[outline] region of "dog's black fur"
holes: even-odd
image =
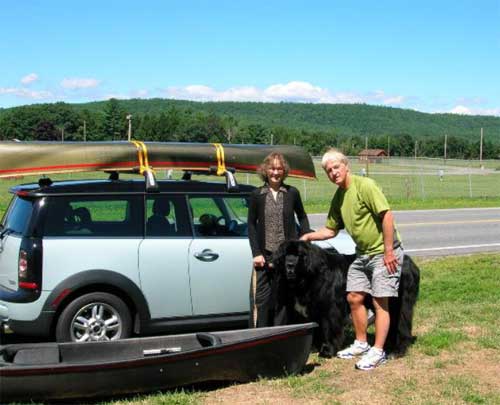
[[[346,297],[346,285],[347,271],[355,256],[342,255],[333,249],[327,251],[311,243],[300,241],[288,241],[283,243],[275,253],[273,259],[273,265],[275,269],[275,305],[278,310],[285,305],[289,324],[301,320],[300,314],[320,325],[315,337],[315,344],[321,357],[331,357],[342,347],[344,339],[344,326],[348,322],[350,312]],[[409,346],[413,341],[412,332],[413,310],[418,296],[420,276],[420,271],[410,257],[406,256],[403,264],[398,297],[389,300],[391,322],[385,350],[395,356],[401,356],[405,354]],[[367,296],[365,305],[373,310],[371,297]]]

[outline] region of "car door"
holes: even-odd
[[[146,225],[145,238],[141,244],[139,255],[139,265],[141,288],[146,298],[153,319],[175,317],[192,316],[192,311],[188,266],[189,266],[188,253],[192,238],[189,217],[186,208],[185,198],[178,196],[161,194],[146,197]]]
[[[189,202],[193,224],[194,237],[189,250],[189,270],[191,282],[191,290],[193,310],[193,315],[228,314],[243,313],[249,311],[249,288],[252,266],[252,258],[248,240],[247,223],[247,196],[222,194],[213,196],[189,196]]]

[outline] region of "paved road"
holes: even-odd
[[[498,208],[456,209],[402,211],[394,211],[397,225],[401,235],[406,252],[416,256],[429,256],[456,255],[480,252],[500,252],[500,207]],[[326,214],[310,214],[311,227],[320,228],[325,222]]]

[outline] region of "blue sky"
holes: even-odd
[[[364,103],[415,109],[426,112],[500,115],[500,0],[368,1],[343,0],[317,1],[242,1],[210,0],[116,1],[0,0],[0,107],[55,101],[81,102],[119,98],[151,98],[156,97],[211,101],[227,100],[242,101],[329,103]]]

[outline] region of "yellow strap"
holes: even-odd
[[[130,141],[137,147],[139,166],[139,173],[143,175],[144,171],[149,170],[153,172],[154,174],[154,171],[149,165],[148,155],[147,148],[144,142],[138,141]]]
[[[213,145],[216,149],[217,165],[217,173],[215,173],[219,176],[223,175],[226,171],[225,162],[225,158],[223,145],[219,143],[213,143]]]

